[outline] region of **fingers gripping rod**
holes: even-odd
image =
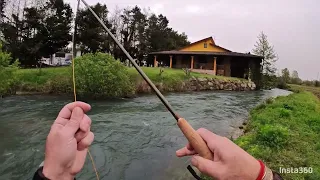
[[[116,38],[105,24],[92,9],[87,3],[85,0],[81,0],[85,6],[86,6],[99,22],[107,32],[117,44],[130,61],[138,72],[149,85],[155,92],[158,97],[165,106],[174,117],[176,120],[179,127],[192,146],[199,155],[207,159],[213,160],[213,157],[211,152],[208,148],[206,144],[202,138],[200,136],[191,126],[188,122],[176,113],[175,113],[173,109],[167,100],[148,77],[138,65],[128,52],[126,50]]]

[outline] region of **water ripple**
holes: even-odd
[[[185,158],[179,159],[175,157],[175,150],[185,145],[187,141],[178,128],[174,119],[154,95],[150,95],[132,99],[124,99],[88,102],[92,105],[92,111],[88,113],[92,120],[92,130],[95,134],[95,140],[90,149],[99,172],[101,179],[115,180],[124,179],[134,180],[139,179],[193,179],[185,168],[189,161]],[[44,144],[51,125],[61,107],[72,99],[63,97],[55,96],[17,96],[0,99],[0,134],[1,138],[0,145],[0,179],[30,179],[44,157]],[[249,92],[197,92],[177,94],[167,94],[168,100],[179,114],[186,118],[195,129],[204,127],[221,135],[226,135],[247,117],[248,110],[265,98],[281,94],[286,95],[285,91],[275,90],[271,91]],[[78,175],[79,179],[95,180],[95,174],[92,169],[91,161],[87,160],[82,172]]]

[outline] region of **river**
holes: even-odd
[[[95,140],[90,149],[93,156],[101,178],[111,180],[125,179],[129,180],[154,179],[192,179],[186,168],[189,163],[189,158],[179,158],[175,157],[175,151],[186,144],[186,140],[176,125],[174,120],[154,94],[131,99],[123,99],[99,101],[89,101],[93,109],[88,113],[92,120],[92,130],[95,134]],[[0,146],[0,179],[31,179],[35,170],[43,160],[45,139],[51,125],[60,109],[72,100],[70,97],[56,96],[45,96],[16,96],[0,99],[0,133],[1,137]],[[165,96],[179,114],[186,118],[195,129],[204,127],[222,136],[227,136],[247,118],[248,111],[264,99],[281,95],[288,95],[288,91],[276,89],[267,91],[245,92],[212,92],[172,93]],[[95,179],[95,174],[88,157],[84,169],[76,178],[80,179]]]

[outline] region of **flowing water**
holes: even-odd
[[[89,114],[93,122],[92,130],[95,134],[95,140],[90,149],[93,156],[101,178],[111,180],[126,179],[130,180],[153,179],[192,179],[186,168],[189,163],[189,158],[179,158],[175,157],[175,151],[186,144],[186,140],[176,125],[174,120],[154,94],[133,99],[123,99],[99,101],[88,101],[92,106],[92,110]],[[71,97],[49,96],[13,96],[0,100],[0,179],[31,179],[35,170],[43,160],[45,139],[52,123],[60,109],[67,103],[71,101]],[[167,94],[167,98],[177,112],[187,119],[195,129],[204,127],[222,136],[227,136],[247,118],[248,111],[264,99],[272,96],[287,95],[288,91],[275,89],[268,91],[246,92],[198,92],[178,94]],[[88,157],[84,169],[76,178],[80,179],[95,179],[95,174]]]

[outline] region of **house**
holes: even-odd
[[[73,42],[72,44],[71,40],[65,49],[67,51],[61,51],[51,55],[51,56],[42,57],[41,61],[42,61],[43,64],[50,66],[61,66],[70,65],[72,60],[72,50]],[[80,47],[77,46],[76,50],[75,57],[77,57],[81,56],[82,53],[81,52]]]
[[[260,76],[260,66],[263,57],[250,54],[251,53],[243,53],[233,52],[227,49],[216,44],[212,37],[210,37],[200,40],[178,50],[164,51],[157,52],[153,52],[149,54],[150,62],[153,58],[153,66],[158,67],[159,65],[166,66],[172,68],[190,68],[194,72],[198,72],[216,75],[236,77],[245,78],[252,78],[258,80]]]

